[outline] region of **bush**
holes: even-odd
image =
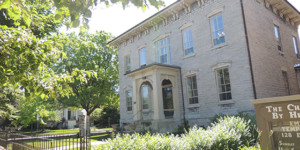
[[[211,150],[224,150],[246,148],[246,146],[254,146],[249,144],[251,140],[251,134],[249,128],[249,122],[242,118],[233,116],[229,117],[219,117],[216,123],[212,123],[211,127],[208,127],[207,130],[202,128],[194,127],[184,134],[180,136],[176,136],[172,134],[152,134],[148,133],[143,135],[139,134],[134,134],[132,135],[126,134],[122,136],[118,135],[113,139],[109,139],[106,144],[100,145],[99,149],[109,150],[107,149],[135,149],[139,150],[150,149],[157,150],[155,149],[163,150],[167,149],[182,150],[196,149]]]
[[[120,116],[120,114],[118,106],[106,106],[101,110],[97,110],[93,116],[94,124],[98,127],[110,127],[110,125],[115,124],[119,124]]]
[[[248,145],[254,145],[259,142],[259,133],[257,129],[257,125],[256,116],[248,113],[240,113],[235,117],[243,118],[248,124],[251,137],[249,138],[252,140],[248,140]],[[211,122],[212,124],[220,122],[218,120],[221,118],[225,117],[225,115],[221,114],[219,115],[217,115],[212,118],[211,117]]]

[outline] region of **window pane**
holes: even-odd
[[[278,38],[279,38],[279,27],[275,26],[274,27],[275,37]]]
[[[214,45],[218,45],[224,43],[225,43],[225,39],[224,26],[223,21],[222,14],[219,14],[211,18],[211,24],[213,39],[213,43]]]
[[[192,77],[187,77],[187,85],[188,99],[190,104],[193,104],[198,103],[198,98],[197,83],[196,76],[190,76]]]
[[[298,55],[299,52],[298,51],[297,38],[295,37],[293,37],[294,51],[295,49],[296,58],[299,58],[299,53]]]
[[[142,89],[142,95],[143,105],[143,109],[148,109],[149,107],[148,108],[149,98],[149,88],[146,84],[146,86],[143,86]]]
[[[194,53],[193,46],[192,30],[191,28],[191,27],[184,30],[183,31],[183,41],[184,43],[183,42],[184,47],[185,55],[188,55]]]
[[[132,111],[132,92],[130,91],[125,92],[127,93],[127,111]]]
[[[130,71],[130,56],[128,55],[129,56],[125,56],[125,68],[126,70],[124,71]]]
[[[217,70],[217,76],[218,80],[217,78],[218,83],[219,93],[220,100],[228,100],[232,99],[231,92],[231,88],[230,81],[229,72],[228,68],[224,68],[224,69]]]
[[[146,49],[144,48],[145,49],[141,49],[140,52],[140,64],[141,66],[146,64]]]

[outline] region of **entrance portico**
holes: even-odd
[[[133,108],[134,120],[136,124],[147,124],[148,128],[151,128],[158,131],[168,130],[169,131],[177,128],[181,121],[182,116],[181,113],[180,104],[183,104],[178,100],[181,92],[179,87],[180,83],[180,68],[175,66],[166,65],[160,64],[152,64],[133,71],[127,74],[132,78],[133,84]]]

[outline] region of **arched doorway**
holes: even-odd
[[[164,112],[165,118],[173,118],[174,112],[173,97],[172,86],[173,88],[171,81],[169,80],[163,80],[162,85],[163,102]]]

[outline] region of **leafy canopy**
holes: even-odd
[[[73,33],[68,35],[68,40],[64,40],[64,46],[63,51],[67,56],[63,59],[59,60],[55,65],[54,70],[59,74],[66,77],[70,81],[69,85],[72,89],[69,97],[62,98],[61,101],[64,105],[69,107],[72,106],[76,107],[80,107],[86,110],[88,115],[89,115],[97,108],[106,103],[109,103],[115,97],[117,89],[118,79],[118,67],[117,50],[110,46],[106,45],[107,41],[108,41],[112,38],[110,34],[101,31],[94,34],[83,32],[77,35]],[[82,72],[84,74],[78,74],[78,72]],[[114,100],[118,100],[117,98]]]
[[[164,2],[161,0],[2,0],[0,3],[0,9],[7,9],[7,15],[13,20],[18,20],[21,18],[28,27],[33,20],[34,16],[32,12],[33,10],[30,4],[28,6],[28,2],[32,4],[36,3],[39,4],[47,4],[51,8],[52,8],[51,12],[55,12],[54,17],[56,22],[61,22],[65,21],[66,25],[69,27],[78,27],[81,22],[83,26],[87,27],[88,25],[89,19],[92,15],[91,8],[99,4],[104,3],[107,7],[112,4],[117,3],[122,3],[124,9],[127,5],[132,4],[138,7],[142,7],[144,11],[149,4],[157,8],[164,5]]]

